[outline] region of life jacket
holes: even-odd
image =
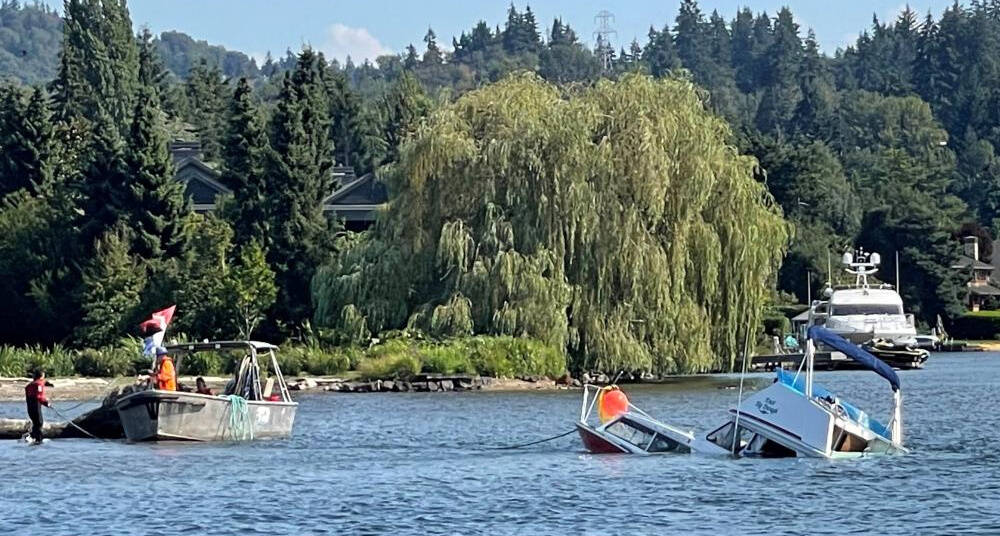
[[[176,378],[174,365],[171,358],[168,356],[164,356],[161,361],[158,373],[156,377],[158,390],[176,391]]]

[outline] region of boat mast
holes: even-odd
[[[899,252],[897,249],[895,252],[895,260],[896,282],[896,292],[901,293],[900,277],[899,260]]]

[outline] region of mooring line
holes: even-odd
[[[494,447],[483,449],[486,450],[511,450],[543,443],[564,437],[577,431],[574,429],[561,434],[547,438],[527,443],[501,447]]]

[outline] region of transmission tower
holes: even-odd
[[[614,48],[612,40],[617,38],[617,33],[613,26],[615,19],[614,15],[610,12],[606,10],[602,10],[595,16],[594,21],[597,28],[594,32],[595,42],[596,40],[595,53],[599,58],[605,71],[610,70],[614,52]]]

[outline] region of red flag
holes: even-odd
[[[145,321],[140,324],[140,329],[143,334],[161,333],[165,331],[172,319],[176,306],[173,305],[165,309],[153,313],[150,319]]]

